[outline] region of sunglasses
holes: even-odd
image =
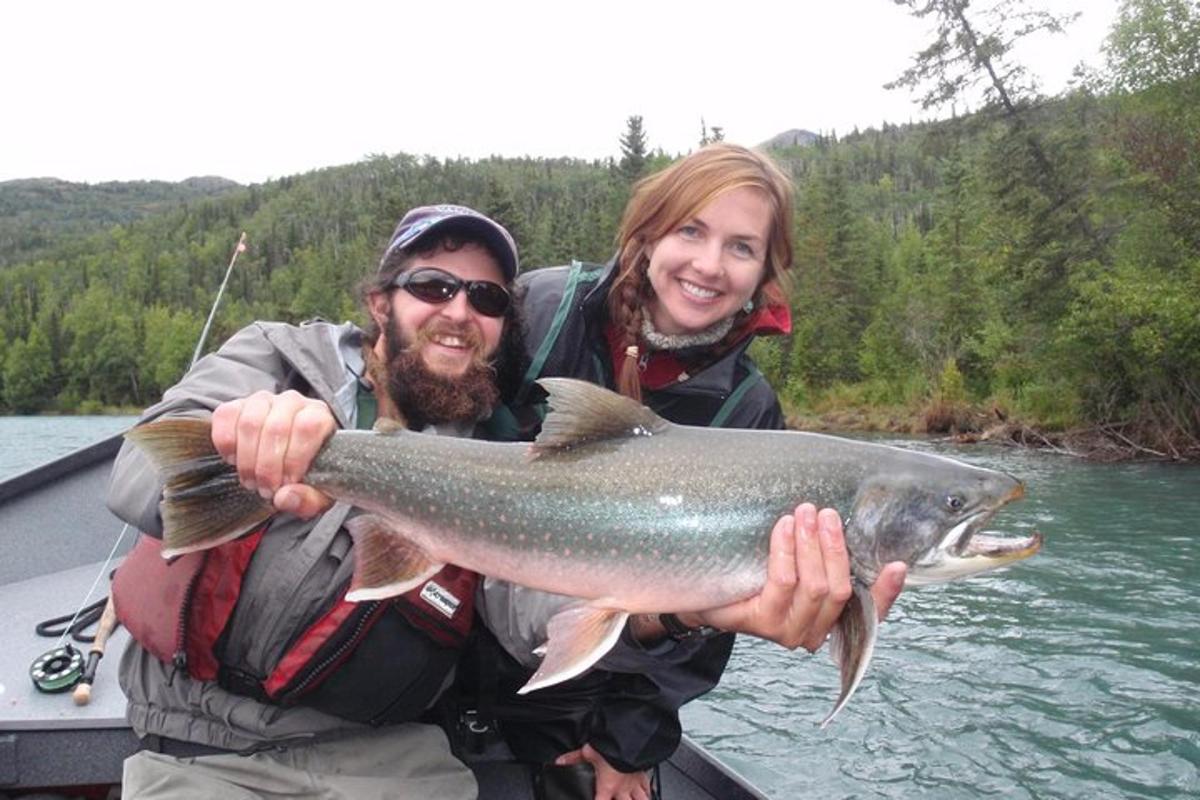
[[[508,291],[498,283],[480,280],[465,281],[443,270],[433,267],[421,267],[398,274],[391,284],[393,288],[401,288],[421,301],[432,304],[441,304],[451,301],[464,286],[468,302],[480,314],[490,317],[502,317],[510,305],[511,299]]]

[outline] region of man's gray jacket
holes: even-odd
[[[310,323],[300,326],[258,322],[239,331],[216,352],[205,357],[154,406],[143,413],[143,422],[163,416],[205,416],[222,402],[242,398],[261,390],[277,393],[292,389],[327,402],[340,426],[352,428],[356,424],[358,385],[364,370],[361,331],[351,324]],[[341,525],[350,509],[341,503],[309,522],[286,515],[276,517],[248,566],[235,611],[223,636],[223,661],[256,675],[269,675],[292,640],[331,602],[331,587],[343,586],[352,572],[351,541]],[[138,736],[153,734],[235,751],[363,729],[364,725],[299,705],[285,707],[227,691],[214,682],[194,680],[131,642],[121,660],[120,681],[128,700],[128,718]],[[162,526],[158,508],[163,483],[141,451],[127,442],[117,457],[110,480],[108,505],[115,514],[150,536],[161,536]]]

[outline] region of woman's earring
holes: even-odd
[[[754,304],[753,299],[748,299],[742,308],[743,313],[750,314],[754,309]]]

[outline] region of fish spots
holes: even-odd
[[[526,541],[527,537],[525,533],[523,532],[522,532],[518,534],[518,541],[522,542]]]
[[[569,558],[572,554],[572,552],[570,548],[564,548],[563,552],[563,556]]]
[[[499,522],[502,524],[507,524],[508,520],[506,515],[502,512],[499,516]]]

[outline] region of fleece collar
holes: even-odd
[[[689,351],[646,351],[643,342],[639,361],[640,379],[643,387],[652,391],[689,380],[693,374],[708,368],[715,360],[703,356],[712,354],[708,347],[694,348],[694,357],[688,358]],[[787,334],[791,329],[790,309],[781,305],[772,305],[760,309],[741,326],[739,337],[730,348],[722,353],[715,361],[719,361],[730,352],[743,350],[754,336]],[[617,373],[625,355],[621,334],[611,322],[605,325],[604,330],[612,365]]]

